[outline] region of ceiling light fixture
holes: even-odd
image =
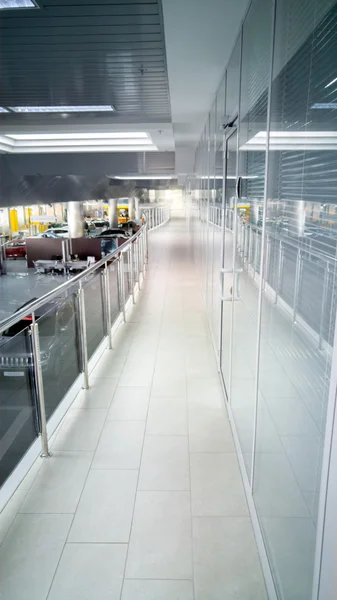
[[[60,106],[21,106],[9,107],[12,112],[19,113],[59,113],[82,112],[111,112],[115,110],[112,105],[75,106],[67,106],[64,105]]]
[[[2,107],[0,107],[0,113],[9,113],[9,112],[6,108]]]
[[[173,174],[169,174],[171,175],[136,175],[114,176],[109,176],[111,177],[118,180],[163,180],[176,179],[177,175]]]
[[[33,0],[0,0],[0,10],[22,9],[39,8],[38,4]]]
[[[107,132],[101,133],[97,132],[91,133],[77,133],[49,133],[27,134],[22,134],[8,133],[7,136],[17,141],[38,140],[84,140],[88,139],[93,140],[97,139],[116,140],[132,140],[139,139],[143,143],[151,137],[145,132]]]
[[[269,136],[269,149],[273,151],[284,151],[288,150],[292,151],[303,150],[333,150],[337,149],[337,132],[329,131],[270,131]],[[239,148],[240,150],[255,151],[265,151],[267,140],[267,133],[264,131],[260,131]]]
[[[337,77],[336,77],[325,86],[325,89],[329,88],[330,86],[337,82]]]

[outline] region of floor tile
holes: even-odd
[[[102,409],[109,408],[118,382],[118,378],[98,378],[90,377],[89,380],[90,386],[90,390],[81,390],[75,399],[72,408],[78,408],[82,409],[86,408],[91,409]]]
[[[195,379],[195,377],[189,377],[187,380],[187,397],[189,404],[206,408],[221,408],[224,404],[224,399],[219,378],[217,375],[216,377]]]
[[[190,460],[191,474],[191,489],[192,511],[193,516],[248,516],[248,510],[244,491],[237,459],[235,454],[209,454],[191,454]]]
[[[125,364],[126,356],[122,354],[120,354],[118,350],[106,350],[98,362],[90,373],[90,378],[115,378],[120,376]]]
[[[149,409],[146,430],[147,434],[156,435],[187,435],[188,433],[186,397],[178,398],[152,397]]]
[[[190,492],[138,492],[137,496],[126,569],[126,577],[133,579],[192,579],[192,557],[190,499]]]
[[[134,386],[124,387],[120,386],[116,389],[108,415],[107,420],[146,420],[147,416],[151,387],[146,386],[140,387]]]
[[[77,544],[66,544],[47,600],[91,600],[95,598],[102,600],[119,600],[122,585],[127,549],[127,544]]]
[[[17,600],[23,598],[27,600],[45,600],[67,536],[73,516],[69,515],[55,515],[19,514],[15,519],[7,536],[0,548],[0,566],[1,600]]]
[[[189,444],[190,452],[234,452],[234,444],[232,434],[225,407],[215,408],[202,407],[189,403],[188,408]]]
[[[89,473],[72,526],[69,537],[69,542],[121,542],[128,542],[130,532],[138,475],[138,471],[106,470],[94,470]]]
[[[190,490],[189,471],[188,446],[188,440],[187,436],[174,436],[164,435],[160,436],[152,435],[146,435],[145,438],[139,480],[138,489],[143,490]]]
[[[89,410],[83,409],[70,409],[67,414],[63,422],[59,432],[52,447],[53,451],[57,450],[70,451],[95,451],[107,413],[106,409]]]
[[[0,544],[1,544],[10,528],[27,494],[27,490],[23,489],[17,489],[6,505],[3,509],[0,514]]]
[[[102,432],[94,457],[92,467],[94,469],[139,469],[145,429],[145,421],[107,421],[104,426]]]
[[[94,454],[90,452],[54,452],[52,456],[44,460],[41,468],[20,509],[20,513],[74,513],[76,509],[91,463]]]
[[[193,585],[192,581],[157,580],[126,580],[124,582],[121,600],[194,600],[193,589]]]
[[[193,543],[195,590],[195,600],[257,600],[267,600],[265,588],[254,536],[249,517],[233,517],[229,518],[193,518]]]

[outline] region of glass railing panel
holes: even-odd
[[[118,278],[117,261],[115,261],[110,264],[109,269],[109,287],[110,305],[111,325],[116,320],[120,312],[119,301],[118,282]]]
[[[12,472],[39,434],[39,424],[35,386],[35,378],[31,337],[27,323],[31,320],[25,319],[14,325],[0,336],[0,480],[2,484]]]
[[[89,276],[88,281],[83,284],[84,293],[86,320],[87,344],[89,360],[103,339],[105,334],[104,325],[103,294],[103,280],[101,272],[98,272],[97,274]]]
[[[81,346],[79,330],[79,311],[76,293],[77,287],[72,288],[40,310],[44,312],[37,320],[39,333],[40,359],[42,370],[46,416],[47,420],[51,416],[81,372]]]

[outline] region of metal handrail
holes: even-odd
[[[130,246],[147,228],[147,223],[145,223],[134,235],[114,251],[80,273],[47,293],[36,300],[34,300],[30,303],[10,316],[0,322],[0,334],[25,317],[29,316],[35,311],[46,303],[52,300],[71,287],[80,280],[84,279],[89,275],[97,271],[108,262],[114,259],[118,258],[119,254],[127,250]]]

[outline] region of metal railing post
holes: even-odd
[[[89,383],[88,360],[87,339],[85,307],[84,291],[81,280],[79,283],[78,295],[79,305],[80,329],[81,348],[82,362],[82,369],[84,377],[84,383],[83,388],[89,390]]]
[[[137,256],[138,276],[138,287],[140,292],[142,288],[142,276],[143,272],[142,267],[142,257],[141,244],[141,240],[139,236],[137,239]]]
[[[293,322],[296,323],[296,320],[298,304],[300,285],[301,276],[302,268],[302,254],[301,249],[298,249],[296,262],[295,283],[294,295],[293,310]]]
[[[119,310],[121,311],[123,315],[123,320],[125,323],[126,318],[125,309],[125,305],[124,282],[124,271],[123,267],[124,267],[122,259],[122,254],[121,254],[118,259],[117,264],[117,270],[118,288]]]
[[[328,287],[329,276],[330,270],[330,266],[328,262],[327,261],[324,271],[324,278],[322,298],[321,313],[320,319],[319,340],[319,349],[322,350],[323,346],[324,337],[323,333],[324,325],[324,320],[326,304]]]
[[[129,264],[130,281],[132,300],[133,304],[135,304],[135,293],[134,288],[135,284],[134,275],[134,259],[133,244],[131,244],[129,250],[128,256]]]
[[[103,273],[104,290],[105,296],[105,303],[104,303],[106,315],[106,323],[108,342],[108,349],[111,350],[112,348],[111,322],[111,304],[110,300],[109,279],[109,272],[108,265],[109,264],[105,263],[105,267]]]
[[[275,294],[275,304],[277,304],[278,296],[280,295],[281,291],[282,274],[283,270],[283,264],[284,252],[283,245],[282,241],[280,241],[279,248],[278,272],[276,285]]]
[[[43,380],[40,356],[39,329],[38,324],[35,320],[35,315],[33,312],[32,317],[33,321],[30,327],[30,331],[32,339],[33,359],[33,363],[34,367],[39,411],[41,435],[41,452],[40,456],[44,458],[52,455],[49,450],[46,417]]]
[[[269,235],[267,233],[266,244],[266,260],[264,272],[263,285],[263,290],[265,290],[266,282],[269,278],[270,261],[270,257],[271,251],[270,252],[271,246],[271,240]]]

